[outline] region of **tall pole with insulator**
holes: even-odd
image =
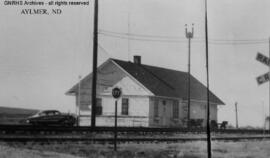
[[[96,109],[96,92],[97,74],[97,63],[98,45],[98,0],[95,0],[94,3],[94,19],[93,36],[93,62],[92,79],[92,91],[91,100],[92,104],[91,111],[91,126],[94,128],[96,125],[96,113],[95,115]]]
[[[187,24],[185,24],[185,29],[186,37],[188,40],[188,108],[187,112],[188,110],[187,115],[187,126],[190,127],[190,108],[191,104],[190,101],[191,103],[190,88],[190,84],[191,86],[190,80],[191,76],[190,72],[191,58],[191,39],[193,38],[194,34],[194,24],[192,24],[192,30],[190,33],[187,28]]]

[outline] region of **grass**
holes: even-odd
[[[10,147],[5,145],[0,145],[0,157],[3,158],[76,158],[77,156],[70,155],[68,154],[62,154],[54,152],[46,151],[42,151],[34,150],[19,148]]]
[[[137,144],[133,143],[127,144],[120,144],[118,147],[118,151],[114,153],[112,144],[95,144],[75,143],[69,142],[61,143],[57,142],[53,143],[39,143],[29,142],[24,144],[22,143],[6,143],[1,145],[9,146],[15,148],[32,150],[42,152],[47,151],[67,154],[81,157],[94,158],[160,158],[206,158],[207,145],[206,142],[200,141],[196,142],[177,143],[169,144],[164,143],[156,144],[152,144],[148,143],[142,144]],[[212,152],[213,158],[270,158],[270,141],[253,141],[231,142],[222,142],[212,141]]]
[[[15,108],[4,107],[0,107],[0,110],[1,114],[11,114],[9,115],[16,114],[21,114],[25,115],[34,114],[39,111],[37,110],[31,109]]]

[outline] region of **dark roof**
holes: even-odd
[[[188,95],[188,73],[159,67],[152,66],[141,64],[137,64],[130,62],[115,59],[111,59],[117,64],[122,67],[125,71],[131,75],[153,93],[157,96],[171,97],[182,98],[187,101]],[[191,99],[201,100],[206,101],[207,99],[207,88],[199,81],[191,75],[191,81],[190,83],[191,87],[190,94]],[[216,96],[210,91],[210,102],[215,103],[221,105],[225,104]]]

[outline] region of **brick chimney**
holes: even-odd
[[[135,55],[133,59],[133,60],[135,64],[139,64],[140,66],[141,62],[141,56]]]

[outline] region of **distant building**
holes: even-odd
[[[117,60],[118,59],[109,59],[100,66],[98,67],[97,86],[97,97],[96,126],[114,126],[114,100],[111,94],[112,87],[121,87],[123,94],[118,103],[118,126],[125,126],[168,127],[185,127],[187,124],[188,73],[164,68],[141,64],[141,56],[134,56],[134,62]],[[207,88],[195,78],[191,75],[191,105],[190,116],[192,120],[201,119],[204,127],[206,124]],[[76,96],[76,104],[80,103],[82,111],[88,111],[91,115],[91,94],[92,74],[87,75],[82,81],[71,88],[66,94]],[[217,121],[217,105],[225,105],[220,99],[211,92],[210,93],[210,110],[211,114],[210,119]],[[90,117],[88,114],[87,118],[90,126]]]

